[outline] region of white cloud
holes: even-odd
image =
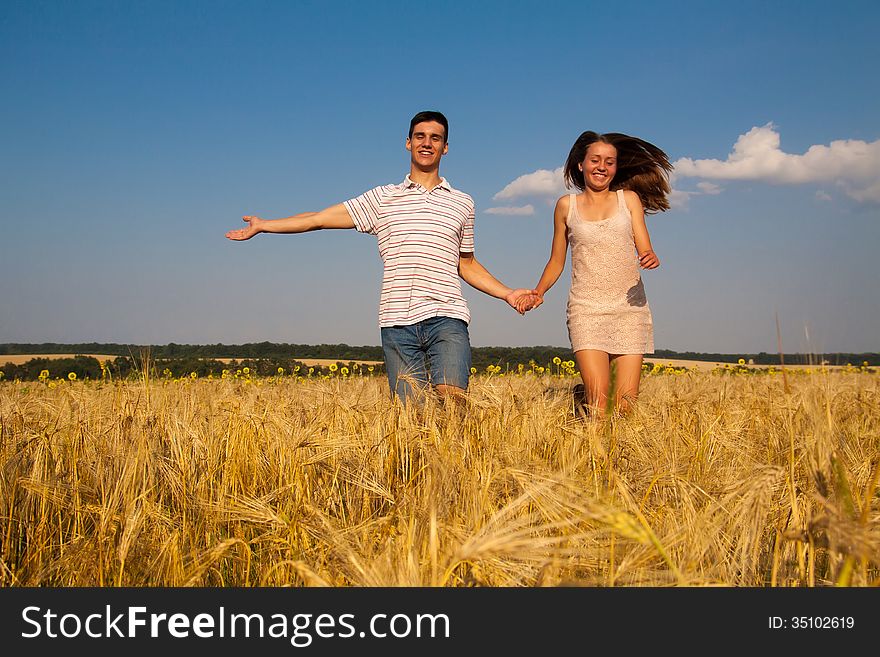
[[[565,188],[563,180],[563,166],[553,171],[542,169],[520,176],[504,187],[501,191],[494,195],[493,200],[505,200],[526,197],[534,198],[546,201],[551,207],[558,197],[575,190]],[[702,191],[687,191],[672,189],[669,197],[671,208],[685,209],[691,196],[703,194],[720,194],[721,188],[713,183],[703,182],[696,185]],[[532,204],[521,207],[515,207],[509,206],[488,208],[484,212],[488,214],[509,215],[530,215],[535,213]],[[670,176],[670,184],[674,183],[675,177],[673,172]]]
[[[483,211],[485,214],[500,215],[509,215],[524,216],[535,215],[534,207],[530,204],[523,206],[508,206],[492,207],[488,208]]]
[[[554,171],[546,169],[541,169],[522,175],[492,197],[496,201],[517,198],[524,196],[543,199],[551,206],[562,195],[576,190],[567,190],[562,176],[562,166]],[[669,204],[674,208],[686,208],[691,197],[700,194],[718,194],[721,190],[720,186],[707,182],[696,185],[703,191],[695,192],[688,192],[677,189],[673,189],[669,196]],[[534,209],[530,204],[521,208],[511,207],[490,208],[483,211],[489,214],[534,214]],[[675,178],[674,173],[669,178],[671,185]]]
[[[669,195],[670,208],[675,209],[683,209],[687,208],[691,196],[700,194],[700,192],[694,192],[684,191],[676,189],[672,189]]]
[[[563,180],[563,166],[553,171],[542,169],[537,170],[532,173],[520,176],[506,186],[494,196],[492,200],[507,200],[526,196],[549,197],[555,198],[566,193],[566,189]]]
[[[691,197],[701,195],[718,195],[724,188],[710,180],[752,180],[775,184],[831,183],[837,186],[848,196],[860,202],[880,202],[880,139],[870,142],[859,140],[836,140],[827,145],[812,145],[803,155],[783,152],[779,133],[771,122],[739,136],[726,160],[682,158],[673,163],[674,168],[669,177],[670,185],[674,186],[685,178],[702,178],[694,190],[684,190],[673,187],[669,196],[672,208],[686,208]],[[526,198],[553,203],[556,198],[569,192],[563,181],[563,166],[554,170],[540,169],[516,178],[493,197],[496,201]],[[533,205],[489,207],[484,213],[503,215],[534,215]],[[823,190],[816,192],[817,200],[829,202],[833,198]]]
[[[880,140],[869,142],[858,140],[836,140],[827,145],[813,145],[803,154],[785,153],[780,146],[780,136],[772,123],[753,128],[738,138],[726,160],[682,158],[673,163],[677,177],[690,177],[729,180],[759,180],[775,184],[799,184],[813,182],[835,182],[851,197],[859,201],[880,201]]]
[[[715,195],[720,194],[723,188],[713,183],[704,181],[697,184],[696,187],[704,194],[711,195]]]
[[[840,181],[840,185],[850,197],[860,202],[871,202],[880,203],[880,179],[867,187],[861,188],[856,188],[844,181]]]

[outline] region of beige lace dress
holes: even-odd
[[[566,221],[572,257],[572,280],[567,308],[567,323],[573,351],[588,349],[600,350],[612,354],[645,354],[654,352],[652,317],[639,271],[634,239],[631,214],[625,202],[622,190],[617,190],[618,205],[615,214],[603,220],[591,221],[581,219],[578,213],[575,193],[570,195],[570,208]]]

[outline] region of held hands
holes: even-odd
[[[639,254],[639,265],[644,269],[653,269],[658,267],[660,263],[659,259],[653,250],[649,249]]]
[[[524,295],[517,301],[516,309],[522,314],[539,306],[543,303],[543,295],[532,290],[532,294]]]
[[[524,315],[526,311],[536,306],[531,304],[531,300],[536,296],[535,290],[523,289],[517,289],[512,291],[505,297],[505,301],[514,309],[522,315]]]
[[[263,220],[255,216],[242,216],[243,221],[247,222],[248,226],[245,228],[228,231],[225,235],[230,240],[240,241],[246,240],[261,232],[259,225]]]
[[[540,305],[543,301],[543,296],[538,294],[536,290],[518,289],[513,291],[505,297],[505,301],[514,309],[523,316],[526,312]]]

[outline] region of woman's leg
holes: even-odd
[[[615,370],[616,405],[620,413],[625,413],[630,410],[631,404],[637,400],[639,389],[643,358],[642,354],[627,354],[623,355],[616,355],[611,357],[611,365]]]
[[[598,415],[603,414],[606,406],[610,373],[610,363],[609,356],[606,352],[588,349],[575,352],[574,356],[583,380],[588,403]]]

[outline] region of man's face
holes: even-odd
[[[411,162],[422,170],[429,170],[438,168],[442,156],[446,154],[448,147],[443,126],[437,121],[427,121],[416,124],[413,128],[412,136],[407,138],[406,149],[411,152]]]

